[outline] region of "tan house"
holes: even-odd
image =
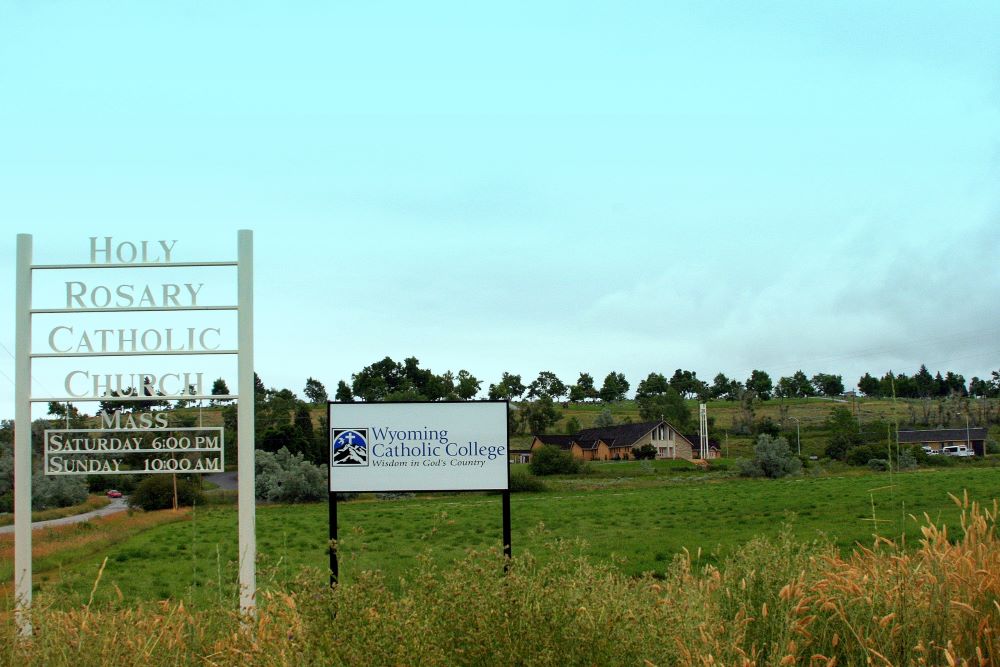
[[[650,422],[584,429],[574,435],[534,435],[531,447],[533,451],[544,445],[550,445],[571,452],[575,458],[588,461],[593,460],[605,461],[634,459],[633,449],[649,444],[657,450],[656,459],[682,459],[691,460],[697,450],[697,446],[670,424],[662,421]]]
[[[917,444],[941,452],[944,447],[950,445],[965,445],[974,452],[976,456],[985,456],[985,441],[987,437],[987,429],[982,427],[972,427],[970,428],[952,428],[917,430],[898,430],[898,444]]]

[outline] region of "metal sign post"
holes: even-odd
[[[17,235],[15,402],[15,617],[21,637],[31,635],[30,609],[32,598],[31,525],[31,403],[76,402],[175,400],[238,400],[239,552],[240,609],[247,614],[255,612],[255,567],[256,553],[254,488],[253,239],[251,230],[238,231],[238,261],[204,262],[172,261],[177,241],[121,241],[114,245],[112,237],[90,237],[89,263],[33,265],[31,234]],[[56,429],[46,430],[46,474],[79,475],[97,470],[114,474],[134,473],[213,472],[222,468],[222,435],[161,437],[171,431],[164,416],[162,421],[125,419],[117,414],[101,416],[104,423],[92,429]],[[211,395],[202,388],[202,373],[165,373],[157,379],[148,373],[111,375],[73,369],[65,378],[66,396],[32,396],[32,359],[83,357],[155,357],[172,355],[236,355],[238,370],[238,394]],[[77,280],[66,281],[65,307],[33,308],[32,271],[119,269],[143,270],[235,266],[238,285],[237,305],[199,305],[198,296],[203,284],[162,283],[162,292],[155,296],[148,285],[140,294],[133,284],[121,283],[114,289]],[[196,338],[194,328],[188,328],[189,343],[171,346],[172,327],[165,329],[165,341],[158,330],[117,329],[118,339],[108,335],[115,329],[100,329],[99,343],[94,343],[85,332],[75,347],[63,341],[74,329],[64,323],[52,328],[47,338],[49,349],[37,353],[32,350],[32,316],[58,314],[69,317],[82,313],[197,312],[237,311],[237,349],[221,349],[214,341],[223,329],[209,326]],[[115,442],[132,458],[115,457],[114,448],[66,447],[69,439],[85,441],[96,433],[103,443]],[[146,457],[141,468],[131,467],[135,457]],[[123,376],[137,384],[123,392]],[[152,449],[142,444],[151,438],[155,443]],[[112,377],[117,379],[118,390],[112,389]]]
[[[15,616],[20,636],[31,635],[30,609],[32,594],[31,487],[32,464],[31,437],[31,365],[30,358],[31,338],[32,236],[20,233],[17,238],[15,373],[15,472],[14,495],[15,545],[14,580],[15,594]]]

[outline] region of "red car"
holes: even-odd
[[[108,490],[106,493],[107,497],[112,498],[121,498],[123,495],[120,491],[112,489],[113,490]]]

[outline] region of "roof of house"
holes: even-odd
[[[700,447],[700,435],[697,433],[693,434],[683,434],[683,437],[696,447]],[[709,437],[708,442],[710,449],[716,449],[721,451],[720,443],[717,439]]]
[[[982,427],[967,428],[930,429],[922,430],[900,430],[898,434],[899,442],[904,443],[956,441],[975,440],[985,440],[987,436],[987,429]]]
[[[574,437],[578,440],[602,440],[611,447],[623,447],[632,445],[663,422],[655,421],[630,424],[621,424],[605,427],[598,427],[580,430]]]
[[[534,435],[534,438],[541,442],[544,445],[550,445],[558,447],[562,449],[571,449],[574,441],[574,437],[568,435],[546,434]]]
[[[574,443],[586,450],[597,450],[599,442],[603,442],[611,449],[631,448],[641,439],[662,424],[670,425],[663,420],[648,422],[619,424],[605,427],[595,427],[581,430],[574,435],[533,435],[541,444],[557,446],[563,449],[571,449]],[[694,447],[699,440],[698,436],[683,435],[678,432],[681,438],[688,441]],[[715,440],[710,440],[710,445],[718,449],[719,443]]]
[[[598,449],[601,440],[597,439],[593,440],[583,440],[576,438],[573,439],[582,449],[587,450],[594,450]]]

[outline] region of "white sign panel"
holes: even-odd
[[[51,429],[44,432],[44,469],[46,475],[67,475],[161,473],[218,473],[224,471],[224,431],[222,427],[171,427],[159,429]]]
[[[336,492],[507,490],[509,485],[507,416],[507,402],[478,402],[412,403],[330,403],[329,408],[330,442],[330,490]]]

